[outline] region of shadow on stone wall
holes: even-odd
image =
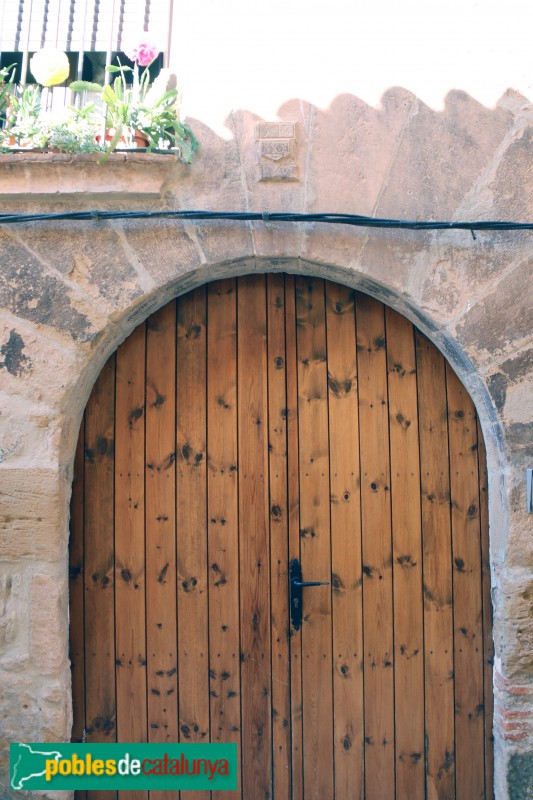
[[[296,146],[299,182],[289,189],[286,182],[256,183],[260,173],[254,123],[259,120],[252,112],[240,110],[230,114],[225,123],[233,137],[224,142],[198,120],[190,121],[203,144],[198,163],[190,172],[196,191],[199,179],[204,191],[215,190],[219,203],[235,190],[231,180],[243,169],[247,177],[245,202],[266,201],[279,211],[285,204],[282,194],[290,198],[292,210],[344,212],[395,218],[443,219],[474,214],[479,217],[490,212],[505,219],[527,219],[533,200],[533,178],[531,172],[531,127],[533,111],[527,98],[509,89],[495,108],[486,108],[463,91],[455,90],[448,93],[443,111],[433,110],[407,90],[395,87],[384,93],[379,107],[372,107],[353,95],[339,95],[325,110],[298,99],[288,101],[279,108],[279,119],[297,122]]]

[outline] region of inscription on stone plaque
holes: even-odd
[[[288,180],[293,181],[298,179],[296,157],[296,146],[295,131],[296,123],[290,122],[281,122],[277,123],[259,122],[256,126],[256,139],[258,146],[257,152],[260,171],[260,180]]]

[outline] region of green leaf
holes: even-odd
[[[116,128],[115,133],[103,157],[99,160],[99,164],[103,164],[109,156],[115,149],[121,138],[123,130],[123,127],[121,123],[119,123]]]
[[[199,142],[190,127],[183,123],[180,123],[184,133],[190,140],[190,144],[192,153],[194,153],[199,147]]]
[[[87,81],[75,81],[70,84],[68,88],[76,92],[86,91],[95,92],[102,92],[103,87],[99,84]]]
[[[14,82],[16,68],[16,64],[12,64],[7,67],[0,69],[0,81],[2,84],[7,80],[6,87],[11,86]],[[12,70],[10,76],[9,74],[9,70]]]
[[[105,69],[111,73],[115,73],[125,71],[133,71],[132,68],[126,65],[117,66],[113,65],[108,65]]]
[[[123,101],[123,83],[121,77],[116,77],[113,83],[113,87],[115,95],[118,101]]]
[[[165,91],[162,96],[158,99],[156,103],[153,104],[153,108],[157,108],[171,98],[174,99],[179,95],[177,89],[170,89]]]
[[[111,111],[115,111],[116,113],[117,106],[119,102],[117,97],[113,89],[110,85],[106,85],[102,92],[102,98],[105,103]]]
[[[181,141],[180,143],[176,145],[174,149],[178,150],[179,156],[181,161],[185,163],[191,163],[194,151],[190,144],[185,141]]]

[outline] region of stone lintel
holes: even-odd
[[[112,153],[103,165],[99,163],[100,153],[73,154],[42,152],[17,152],[0,155],[0,195],[43,195],[72,194],[79,195],[129,193],[140,195],[159,195],[163,185],[172,170],[178,165],[183,166],[174,153]]]

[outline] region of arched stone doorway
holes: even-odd
[[[473,403],[442,355],[411,323],[373,298],[319,279],[275,274],[226,279],[199,288],[164,307],[136,329],[105,366],[89,399],[78,447],[72,509],[71,578],[71,648],[75,721],[73,737],[107,741],[237,740],[242,747],[242,797],[302,797],[389,797],[395,786],[408,797],[492,796],[492,649],[485,448]],[[291,617],[290,563],[298,558],[306,580],[326,580],[330,587],[304,588],[302,623]]]

